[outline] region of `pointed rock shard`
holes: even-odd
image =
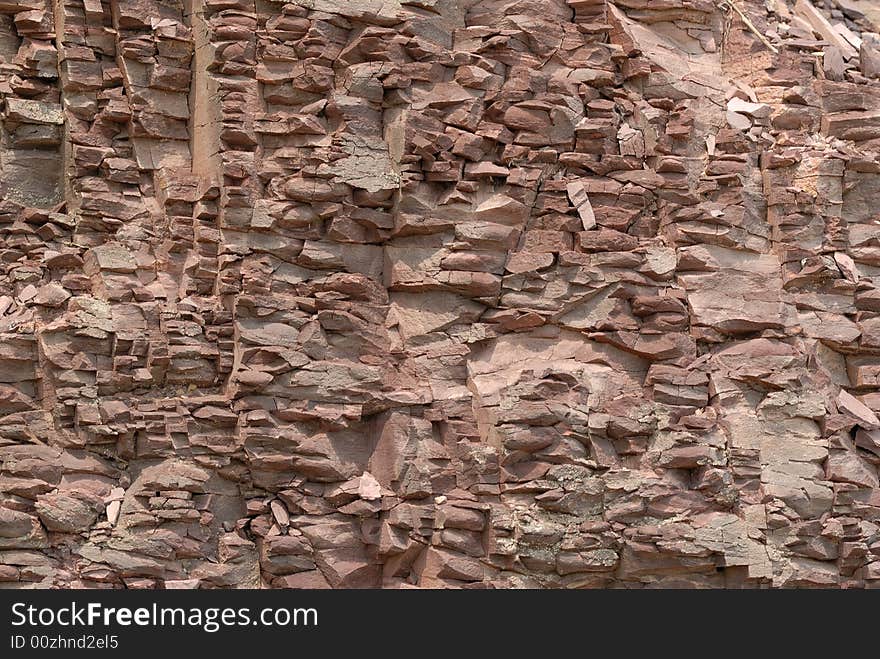
[[[754,103],[743,100],[735,96],[727,101],[727,111],[734,112],[757,118],[765,118],[770,115],[771,109],[767,104],[761,103]]]
[[[855,440],[855,445],[869,451],[880,457],[880,429],[876,430],[867,430],[863,428],[859,428],[856,433]]]
[[[287,529],[290,524],[289,514],[284,504],[277,500],[273,500],[270,504],[271,511],[276,523],[283,529]]]
[[[857,266],[851,257],[845,253],[841,252],[834,252],[834,259],[842,273],[849,280],[857,283],[861,277]]]
[[[124,488],[116,487],[111,490],[109,494],[105,499],[106,507],[105,511],[107,519],[111,526],[117,526],[122,504],[125,494]]]
[[[845,390],[841,389],[837,399],[838,408],[842,411],[857,419],[862,426],[869,430],[875,430],[880,429],[880,420],[875,413],[860,400]]]
[[[523,225],[528,217],[528,208],[520,202],[506,195],[496,194],[477,206],[474,212],[474,219],[482,221],[514,226]]]
[[[121,509],[121,501],[115,500],[117,501],[112,501],[107,504],[106,511],[107,520],[112,526],[116,526],[118,521]]]
[[[373,501],[381,498],[381,486],[377,479],[369,472],[366,471],[361,475],[358,487],[358,497],[367,501]]]
[[[824,39],[832,45],[838,48],[847,59],[854,57],[857,53],[855,48],[838,32],[827,18],[808,0],[797,0],[795,7],[795,14],[806,21],[811,27],[815,31]]]
[[[594,212],[587,192],[584,183],[577,181],[573,181],[568,184],[566,188],[569,199],[574,207],[576,208],[581,219],[584,230],[588,230],[592,229],[597,225]]]
[[[742,114],[728,110],[725,114],[728,125],[736,130],[745,131],[750,129],[752,125],[751,120],[746,116]]]

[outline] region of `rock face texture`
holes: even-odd
[[[880,587],[880,39],[876,4],[851,0],[813,4],[805,0],[22,0],[0,3],[0,588],[281,588]]]

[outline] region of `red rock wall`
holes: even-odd
[[[859,0],[817,7],[800,1],[614,0],[22,0],[0,3],[0,522],[0,586],[69,588],[404,587],[868,587],[880,584],[880,231],[880,40]]]

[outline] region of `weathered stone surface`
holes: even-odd
[[[863,33],[860,48],[860,67],[862,74],[869,78],[880,78],[880,36],[876,33]]]
[[[760,35],[729,7],[706,0],[342,1],[36,0],[2,7],[0,97],[0,588],[404,588],[879,587],[877,536],[880,517],[880,247],[877,242],[880,136],[877,10],[862,0],[738,2]]]

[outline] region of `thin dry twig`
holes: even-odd
[[[770,50],[775,54],[779,54],[779,49],[769,42],[765,36],[761,34],[746,13],[732,0],[723,0],[722,2],[718,2],[717,5],[722,11],[725,11],[725,7],[729,8],[737,13],[752,33]]]

